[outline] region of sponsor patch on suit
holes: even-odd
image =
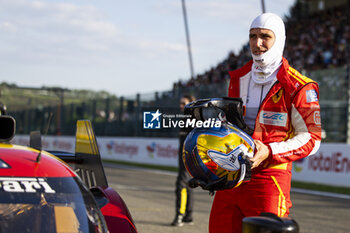
[[[272,97],[273,102],[276,103],[280,100],[283,94],[283,89],[280,90],[273,96]]]
[[[315,111],[313,116],[314,120],[314,123],[319,126],[321,125],[321,116],[320,111]]]
[[[313,102],[317,102],[318,100],[317,92],[314,90],[307,90],[306,93],[307,103]]]
[[[287,124],[287,113],[276,112],[266,111],[262,111],[259,117],[259,121],[261,124],[278,126],[285,127]]]

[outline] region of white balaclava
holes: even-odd
[[[285,33],[285,28],[283,20],[277,15],[272,13],[264,13],[255,18],[252,22],[250,28],[251,29],[255,28],[268,29],[274,32],[275,36],[275,41],[273,45],[269,50],[264,53],[260,55],[255,55],[251,52],[253,59],[253,80],[257,83],[264,83],[269,81],[271,74],[274,73],[281,64],[284,47],[286,38]]]

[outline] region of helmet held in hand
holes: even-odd
[[[205,128],[195,128],[189,133],[184,143],[183,152],[183,159],[185,166],[198,185],[205,189],[212,191],[223,189],[228,189],[238,187],[243,181],[249,177],[250,167],[249,158],[253,157],[255,148],[254,141],[250,136],[234,125],[224,121],[221,127]]]

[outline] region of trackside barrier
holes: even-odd
[[[300,160],[293,162],[293,174],[292,179],[298,181],[310,182],[330,185],[350,187],[350,145],[346,144],[329,144],[325,143],[321,145],[319,150],[316,154]]]
[[[124,137],[97,137],[102,159],[140,163],[169,166],[177,167],[178,139],[174,138],[146,138]],[[323,143],[316,154],[297,161],[293,163],[293,180],[338,186],[350,187],[350,145],[346,144],[341,144]],[[43,148],[47,150],[60,150],[74,152],[75,140],[73,136],[46,136],[43,140]],[[13,144],[25,145],[29,144],[29,135],[16,135],[12,141]]]

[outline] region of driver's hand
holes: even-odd
[[[254,141],[256,148],[256,152],[253,158],[250,159],[251,163],[252,161],[252,166],[251,168],[253,169],[259,166],[263,161],[267,159],[270,153],[270,151],[267,145],[266,145],[259,140],[254,140]]]

